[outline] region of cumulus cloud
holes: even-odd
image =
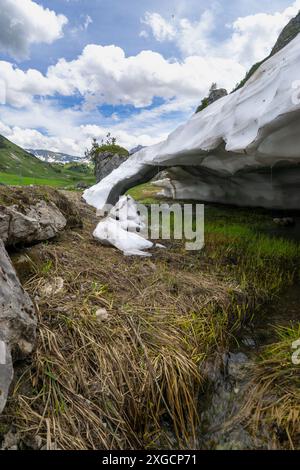
[[[149,120],[143,120],[143,124],[138,120],[131,119],[115,125],[110,123],[103,123],[103,125],[89,124],[85,125],[74,122],[72,126],[68,125],[62,129],[53,128],[50,122],[44,133],[36,129],[38,122],[35,117],[28,120],[26,114],[14,120],[12,113],[10,117],[6,116],[4,118],[11,122],[16,122],[18,125],[8,125],[0,120],[0,133],[19,145],[24,148],[32,148],[37,149],[42,148],[60,152],[64,152],[75,155],[83,156],[85,149],[91,146],[92,138],[96,138],[100,140],[106,136],[108,132],[112,132],[117,138],[120,145],[130,149],[140,144],[146,146],[154,144],[166,138],[172,129],[170,122],[162,123],[149,117]],[[43,124],[46,124],[44,119]]]
[[[281,12],[270,15],[260,14],[239,18],[228,27],[228,39],[217,44],[212,36],[216,22],[215,11],[206,10],[196,22],[180,16],[168,21],[158,14],[148,13],[143,20],[144,29],[141,34],[147,41],[148,34],[153,34],[157,41],[174,41],[181,52],[181,58],[168,60],[159,53],[147,50],[128,57],[123,49],[114,45],[106,46],[91,44],[85,47],[80,55],[73,60],[61,59],[44,74],[34,69],[22,70],[8,62],[0,61],[0,77],[5,86],[6,107],[1,107],[0,133],[24,147],[35,148],[46,148],[81,155],[89,145],[92,137],[102,138],[110,131],[117,136],[120,144],[130,148],[138,144],[150,145],[163,139],[181,122],[185,121],[206,93],[213,81],[230,90],[245,74],[250,65],[267,55],[284,25],[299,11],[300,0],[296,0],[292,6]],[[136,109],[134,114],[124,120],[116,114],[108,118],[102,116],[98,109],[102,104],[119,105],[133,105]],[[81,107],[63,109],[60,103],[60,95],[78,97],[83,101]],[[155,97],[162,97],[162,104],[152,109],[151,105]],[[4,0],[12,5],[18,2]]]
[[[53,11],[40,5],[32,0],[0,0],[1,11],[0,20],[0,50],[11,55],[15,58],[19,59],[27,56],[31,45],[37,43],[45,43],[49,44],[63,36],[63,28],[69,20],[63,15],[57,14]]]
[[[90,110],[103,104],[120,105],[133,105],[138,108],[146,107],[152,104],[154,97],[161,97],[166,100],[174,98],[193,99],[195,103],[200,100],[211,84],[217,78],[219,84],[227,88],[232,88],[246,71],[242,66],[230,59],[190,56],[181,61],[167,60],[161,54],[151,51],[144,51],[134,56],[127,57],[121,48],[113,46],[87,45],[79,57],[73,61],[59,60],[56,65],[49,67],[46,76],[33,69],[23,71],[8,62],[0,61],[0,75],[6,84],[7,104],[20,108],[31,104],[34,96],[79,95],[84,99],[84,109]]]
[[[121,48],[113,46],[88,45],[77,59],[73,61],[60,60],[56,65],[49,68],[47,76],[51,82],[65,83],[69,88],[80,93],[85,99],[87,107],[91,107],[105,103],[116,105],[123,104],[132,104],[137,107],[145,107],[151,104],[155,95],[168,99],[175,97],[199,98],[217,77],[221,85],[228,87],[232,87],[245,71],[243,67],[229,59],[203,57],[195,56],[188,57],[182,61],[168,61],[161,54],[151,51],[143,51],[135,56],[127,57]]]
[[[6,61],[0,61],[1,90],[6,101],[1,104],[7,104],[19,108],[31,105],[32,101],[35,96],[50,96],[58,93],[65,96],[71,92],[71,88],[61,80],[52,81],[36,69],[30,69],[24,71],[10,63]]]
[[[147,17],[140,21],[148,26],[155,39],[161,41],[165,40],[174,41],[184,57],[192,55],[200,55],[206,57],[218,57],[229,58],[247,67],[249,67],[269,54],[279,34],[288,21],[296,15],[300,8],[300,0],[296,0],[293,4],[282,11],[271,14],[260,13],[239,18],[227,26],[229,33],[229,37],[223,43],[216,43],[212,38],[216,22],[216,13],[212,10],[206,10],[200,17],[198,21],[191,21],[188,19],[179,17],[171,23],[159,15],[160,19],[160,24],[164,24],[164,30],[172,29],[172,34],[164,38],[162,34],[158,39],[156,30],[154,26],[154,21],[147,21],[147,18],[156,18],[157,13],[147,13]]]
[[[267,56],[271,51],[281,31],[292,18],[296,16],[300,8],[300,0],[296,0],[292,5],[281,12],[277,12],[273,14],[269,14],[261,13],[238,18],[233,24],[231,28],[233,32],[231,37],[223,46],[222,50],[227,56],[230,55],[241,63],[250,66]]]

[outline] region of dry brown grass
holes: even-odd
[[[25,287],[37,301],[39,321],[38,343],[32,362],[17,382],[11,404],[17,411],[14,415],[14,424],[23,435],[40,435],[48,448],[77,449],[196,448],[199,421],[199,392],[203,384],[201,365],[209,353],[215,353],[227,344],[234,319],[231,305],[232,295],[241,296],[238,286],[210,273],[204,258],[186,255],[178,244],[155,254],[151,260],[127,258],[112,248],[105,248],[93,241],[90,234],[95,222],[93,211],[84,207],[84,228],[63,233],[57,241],[27,249],[29,272]],[[50,295],[45,294],[45,287],[54,282],[55,278],[62,278],[65,284],[60,292]],[[108,321],[99,321],[94,313],[100,308],[108,309],[109,317]]]
[[[300,448],[300,366],[293,363],[292,358],[293,351],[292,344],[300,338],[300,324],[296,323],[292,326],[284,326],[276,328],[277,341],[266,346],[263,351],[252,371],[252,379],[244,406],[241,412],[241,416],[254,435],[261,433],[266,433],[269,437],[266,445],[274,449],[288,449],[292,450]]]

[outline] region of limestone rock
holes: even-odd
[[[96,316],[97,321],[101,322],[103,321],[107,321],[110,317],[109,313],[108,312],[105,308],[101,308],[97,310],[95,314]]]
[[[208,103],[209,105],[212,104],[223,97],[228,95],[228,93],[226,89],[222,88],[214,88],[212,89],[211,90],[208,99]]]
[[[66,219],[53,202],[38,201],[35,205],[28,206],[21,212],[17,205],[6,207],[0,205],[0,237],[6,245],[13,245],[19,243],[30,243],[34,241],[42,241],[52,238],[65,228],[67,224]]]
[[[128,157],[121,155],[115,154],[108,152],[103,152],[98,154],[95,163],[95,169],[96,181],[99,182],[107,176],[113,171],[126,161]]]
[[[271,55],[273,55],[282,49],[294,39],[300,32],[300,11],[296,17],[291,19],[291,20],[285,27],[281,33],[275,45],[272,50]]]
[[[18,359],[26,356],[31,353],[34,347],[36,332],[36,319],[34,306],[29,297],[22,287],[18,279],[15,271],[7,254],[2,240],[0,240],[0,414],[5,405],[9,388],[13,377],[13,368],[12,359]]]

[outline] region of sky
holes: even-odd
[[[44,149],[82,156],[94,137],[100,140],[109,132],[117,138],[118,143],[130,149],[138,145],[152,145],[164,139],[191,116],[214,82],[230,91],[241,80],[252,65],[268,55],[282,29],[300,10],[300,0],[228,0],[224,1],[190,0],[0,0],[0,133],[24,148]]]

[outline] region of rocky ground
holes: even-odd
[[[91,236],[97,220],[94,210],[81,201],[79,192],[58,193],[42,197],[63,209],[60,197],[64,202],[65,229],[57,231],[56,236],[47,241],[29,242],[8,247],[13,264],[24,287],[36,306],[38,325],[35,349],[28,359],[15,362],[15,376],[8,403],[0,419],[0,436],[3,448],[89,449],[184,448],[297,448],[299,427],[295,418],[300,401],[295,391],[295,384],[290,381],[289,407],[294,416],[277,419],[282,410],[273,406],[282,399],[281,378],[274,374],[270,385],[278,388],[267,412],[261,404],[270,397],[268,384],[261,382],[266,367],[265,348],[276,345],[276,351],[282,350],[275,332],[268,336],[265,331],[271,331],[270,323],[295,329],[298,321],[297,311],[292,317],[271,313],[269,303],[276,302],[281,292],[298,279],[299,249],[296,244],[258,235],[266,224],[273,224],[269,214],[211,208],[207,218],[206,248],[200,252],[185,252],[182,242],[167,242],[167,250],[154,251],[151,259],[126,258],[114,248],[100,246]],[[251,414],[253,407],[261,411],[265,424],[261,440]],[[285,345],[284,356],[287,374],[292,373],[290,356]],[[249,400],[248,390],[257,387],[257,400]],[[293,367],[294,376],[299,378],[299,369]],[[298,296],[292,307],[297,310]],[[36,205],[37,194],[30,203]],[[28,204],[23,206],[22,212],[27,212]],[[10,200],[1,202],[10,206],[12,195]]]

